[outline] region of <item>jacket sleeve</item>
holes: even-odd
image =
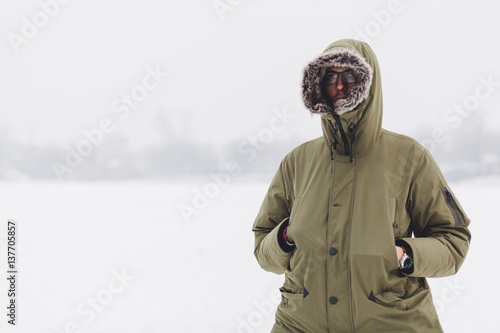
[[[465,259],[471,239],[471,234],[468,228],[470,221],[446,182],[437,164],[429,152],[425,149],[422,154],[412,176],[407,204],[411,217],[411,222],[415,238],[401,238],[395,244],[400,245],[408,244],[413,255],[413,268],[403,273],[417,277],[443,277],[453,275],[458,271]]]
[[[282,235],[284,228],[288,225],[288,221],[290,213],[290,191],[287,190],[287,184],[285,179],[287,179],[286,166],[286,156],[280,165],[271,183],[252,228],[255,238],[254,254],[258,262],[263,269],[277,274],[283,274],[288,266],[292,252],[294,248],[287,245]]]

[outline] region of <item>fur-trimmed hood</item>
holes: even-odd
[[[334,48],[327,51],[309,63],[304,70],[302,86],[303,100],[306,106],[312,113],[325,114],[330,114],[334,112],[340,115],[353,109],[362,101],[366,98],[372,82],[373,70],[366,60],[356,52],[348,48]],[[356,85],[346,98],[340,99],[331,104],[322,85],[322,81],[328,68],[330,67],[347,68],[351,68],[355,74],[358,80]]]
[[[322,118],[322,124],[324,136],[328,144],[332,144],[333,150],[341,154],[357,157],[367,154],[371,149],[382,133],[382,117],[383,111],[380,72],[377,58],[368,44],[352,39],[343,39],[330,44],[321,55],[314,59],[304,68],[302,86],[302,97],[305,105],[312,114],[320,114]],[[322,85],[322,81],[327,69],[332,66],[343,68],[352,68],[358,79],[357,85],[351,90],[347,98],[337,100],[332,106]],[[342,138],[339,128],[340,124],[345,134]],[[354,138],[356,140],[346,140],[346,136]]]

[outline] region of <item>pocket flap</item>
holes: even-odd
[[[376,299],[377,299],[385,303],[389,303],[397,301],[401,301],[402,299],[393,292],[392,291],[389,291],[385,292],[374,295]]]

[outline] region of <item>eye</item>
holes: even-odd
[[[353,72],[348,72],[350,73],[346,73],[345,76],[346,80],[350,83],[356,82],[356,77]]]
[[[330,73],[326,75],[325,78],[326,83],[329,84],[335,83],[337,80],[337,76],[339,75],[332,73]]]

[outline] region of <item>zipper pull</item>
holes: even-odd
[[[448,205],[455,219],[455,223],[457,227],[458,226],[462,225],[462,219],[461,219],[459,211],[457,207],[450,191],[445,187],[444,188],[444,192],[446,199]]]
[[[451,194],[447,188],[444,188],[446,196],[448,201],[450,202],[452,201],[452,197]]]
[[[348,126],[348,130],[351,132],[352,132],[355,126],[355,125],[356,124],[352,123]]]

